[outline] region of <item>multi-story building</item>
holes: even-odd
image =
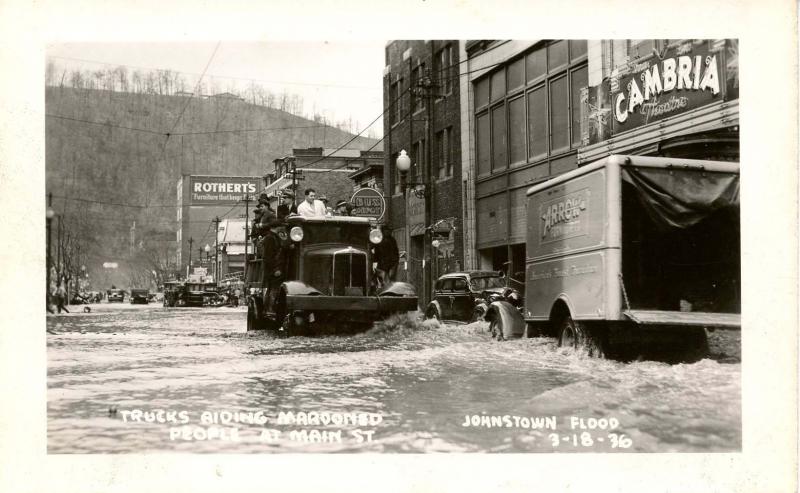
[[[383,165],[383,154],[382,150],[363,151],[356,149],[335,149],[310,148],[306,149],[294,149],[291,155],[273,160],[274,169],[264,177],[266,184],[264,191],[271,196],[279,195],[282,190],[292,188],[292,171],[295,167],[298,171],[295,178],[297,203],[303,200],[305,189],[312,188],[316,190],[318,197],[323,196],[328,199],[328,205],[332,207],[339,200],[349,200],[354,191],[354,182],[350,175],[363,170],[368,176],[372,167]]]
[[[460,52],[458,40],[402,40],[387,42],[384,75],[384,122],[385,144],[384,187],[388,196],[388,223],[402,253],[398,277],[417,285],[422,301],[426,301],[432,280],[440,273],[462,269],[464,256],[462,232],[461,134],[459,68]],[[410,157],[411,167],[404,182],[395,163],[402,150]],[[432,246],[435,239],[437,247]]]
[[[588,79],[587,42],[580,40],[527,41],[505,40],[501,41],[472,41],[465,43],[466,62],[462,67],[462,128],[469,128],[468,137],[461,139],[465,165],[462,179],[467,183],[466,202],[475,206],[468,207],[465,228],[465,243],[467,266],[474,268],[505,270],[518,279],[525,268],[525,239],[526,235],[525,194],[531,185],[578,167],[577,153],[581,143],[580,112],[580,96]]]
[[[526,191],[530,186],[614,153],[726,160],[738,160],[738,62],[736,41],[726,40],[509,40],[501,41],[469,41],[464,44],[465,62],[461,67],[461,113],[463,169],[461,178],[465,184],[465,262],[468,268],[500,269],[509,264],[512,275],[520,279],[525,269]]]

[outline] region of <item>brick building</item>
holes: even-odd
[[[458,41],[444,40],[400,40],[387,43],[384,74],[384,112],[385,146],[384,185],[388,195],[389,223],[401,251],[406,252],[397,276],[417,286],[421,302],[426,302],[431,279],[445,272],[458,270],[463,267],[461,136],[459,69],[460,54]],[[396,160],[401,150],[405,150],[412,163],[407,178],[407,184],[417,184],[416,194],[413,189],[403,190]],[[434,252],[430,244],[434,238],[440,239],[440,247]],[[426,223],[426,199],[430,205],[430,223]]]
[[[277,195],[284,189],[292,189],[292,162],[298,171],[296,185],[297,189],[296,198],[297,203],[303,200],[305,190],[312,187],[316,190],[318,197],[325,196],[328,200],[328,205],[333,207],[338,200],[349,200],[355,190],[355,183],[351,178],[352,173],[364,170],[368,173],[372,166],[383,166],[383,154],[382,150],[364,151],[353,149],[335,149],[310,148],[306,149],[293,149],[291,155],[273,160],[273,170],[264,177],[266,184],[264,191],[271,196]]]

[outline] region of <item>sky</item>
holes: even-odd
[[[138,69],[145,72],[151,69],[168,69],[182,73],[193,87],[201,74],[206,73],[203,79],[206,83],[216,82],[222,93],[230,87],[244,88],[252,81],[277,94],[284,90],[303,97],[305,114],[323,113],[332,121],[351,119],[358,122],[358,130],[364,129],[382,113],[382,75],[385,62],[384,53],[385,41],[378,40],[338,41],[242,42],[224,41],[198,42],[170,43],[166,42],[64,43],[46,45],[46,57],[60,67],[95,70],[123,65],[128,67],[129,72]],[[382,135],[382,117],[367,132],[377,136]]]

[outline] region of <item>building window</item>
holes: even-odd
[[[576,148],[581,144],[581,92],[589,82],[586,57],[587,45],[585,40],[557,40],[539,45],[515,60],[474,82],[477,160],[478,177],[504,171],[511,165],[533,162]],[[492,108],[485,108],[491,101]]]
[[[409,171],[410,176],[414,177],[414,181],[419,183],[423,182],[421,174],[425,169],[425,140],[420,140],[413,144],[413,153],[411,157],[411,167]]]
[[[414,114],[425,109],[426,99],[425,97],[413,95],[413,92],[420,87],[420,84],[425,76],[425,63],[421,63],[413,69],[411,82],[412,86],[412,99],[413,103],[412,105]]]
[[[392,125],[396,124],[400,121],[401,103],[400,99],[401,93],[402,79],[399,79],[391,85],[389,94],[390,116],[390,124]]]
[[[501,171],[507,168],[506,138],[506,121],[505,106],[501,104],[492,109],[491,129],[492,137],[492,172]]]
[[[526,145],[525,130],[526,126],[525,115],[525,105],[524,96],[521,96],[509,101],[509,127],[508,131],[509,147],[509,160],[511,164],[521,163],[526,161]]]
[[[452,142],[451,135],[452,127],[449,127],[436,134],[436,150],[438,167],[438,171],[437,175],[439,179],[446,178],[452,176]]]
[[[477,160],[477,176],[489,175],[490,171],[490,132],[488,112],[485,112],[477,117],[476,132]]]
[[[569,146],[568,122],[569,118],[569,101],[568,80],[566,74],[550,82],[549,86],[550,90],[549,98],[550,106],[550,148],[551,152],[559,151],[563,150]]]
[[[439,54],[437,58],[438,62],[437,76],[440,82],[439,87],[443,95],[451,95],[453,86],[456,82],[455,79],[457,75],[453,45],[449,44],[439,51]]]

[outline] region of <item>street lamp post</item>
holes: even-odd
[[[431,263],[430,225],[432,222],[432,212],[429,179],[429,169],[423,170],[423,183],[407,182],[407,174],[411,165],[411,160],[405,150],[401,150],[396,160],[396,164],[397,168],[400,173],[401,187],[406,197],[406,190],[409,189],[419,198],[424,198],[424,222],[423,259],[429,264]],[[423,285],[424,303],[427,303],[430,299],[431,274],[432,270],[432,265],[424,265],[423,268]],[[409,230],[408,219],[408,204],[407,201],[405,205],[406,215],[406,229]],[[407,245],[407,253],[411,251],[409,243]],[[426,164],[430,169],[430,163]],[[410,233],[408,236],[410,242]]]
[[[207,266],[210,262],[210,250],[211,248],[209,244],[206,244],[204,248],[204,250],[206,254],[206,264]],[[213,274],[213,268],[212,270],[212,276]]]

